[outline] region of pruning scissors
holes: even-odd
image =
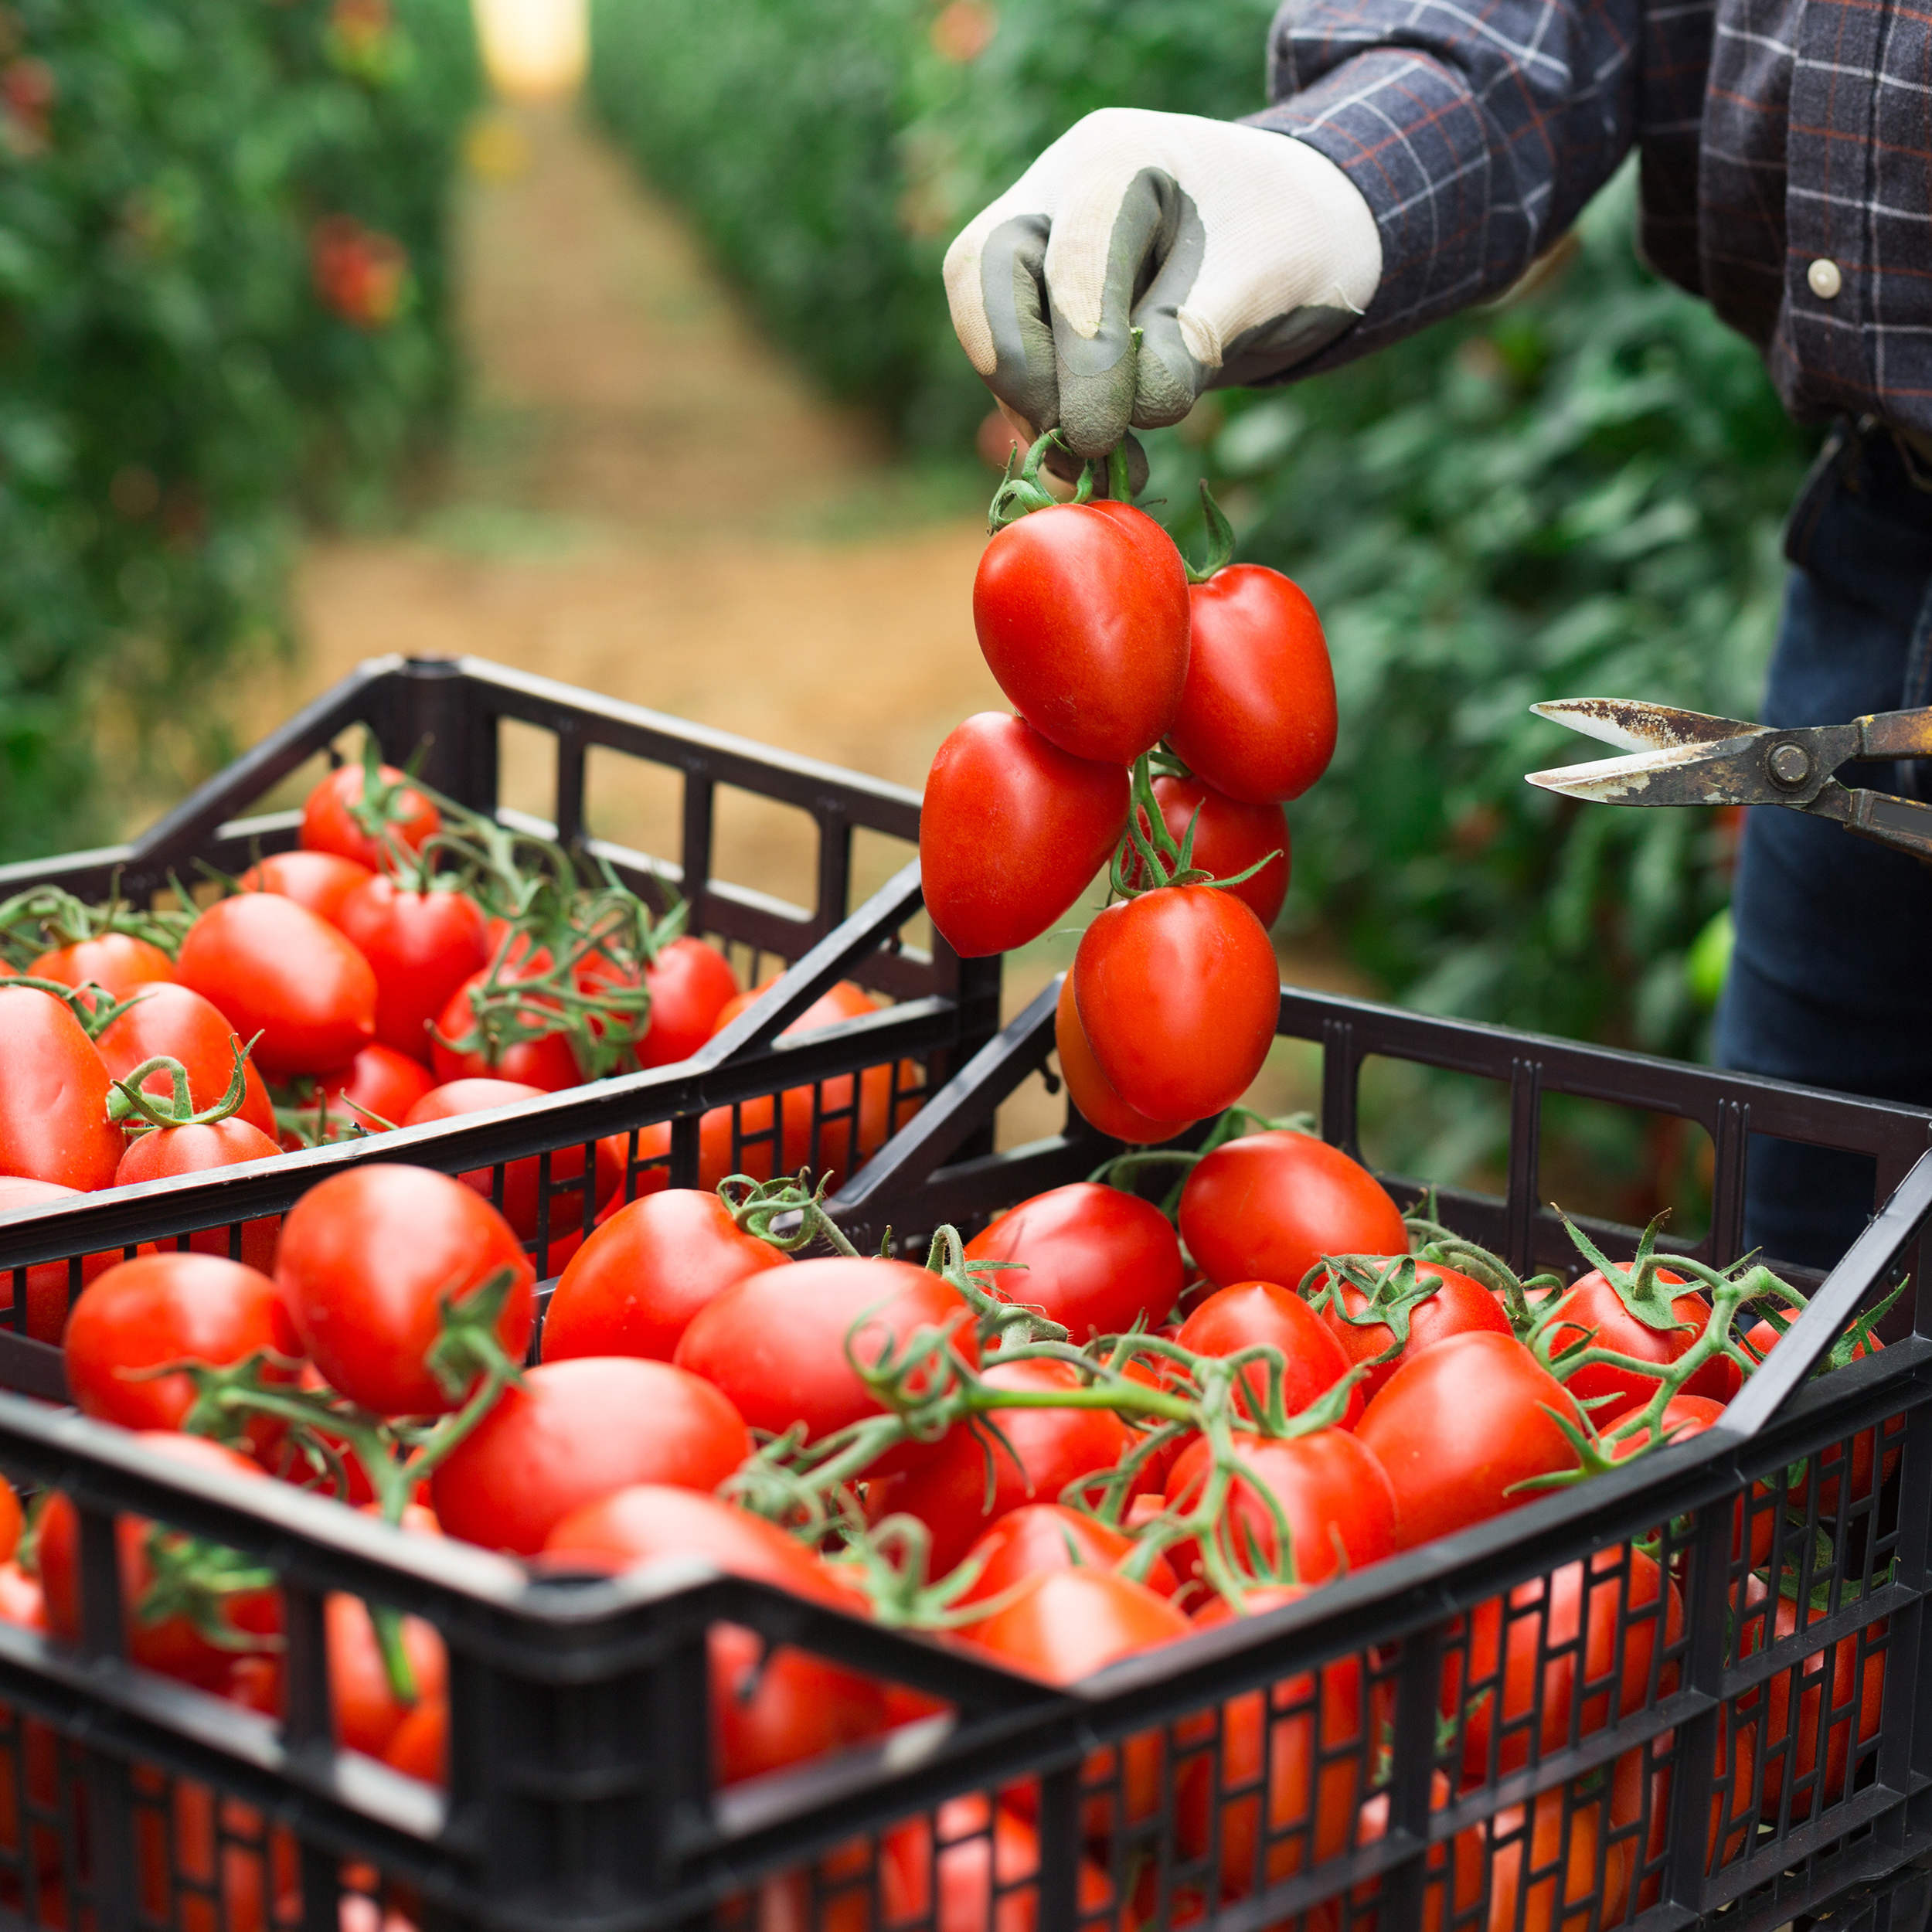
[[[1836,726],[1777,728],[1659,705],[1617,699],[1579,699],[1534,704],[1533,713],[1634,754],[1529,774],[1527,782],[1556,793],[1587,801],[1631,805],[1782,805],[1835,821],[1855,834],[1932,861],[1932,806],[1890,794],[1845,786],[1833,774],[1849,760],[1932,757],[1932,707],[1873,714]]]

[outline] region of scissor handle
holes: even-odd
[[[1921,860],[1932,861],[1932,806],[1891,794],[1864,790],[1852,790],[1842,794],[1850,807],[1843,821],[1849,832],[1909,853]]]
[[[1871,758],[1896,758],[1932,757],[1932,708],[1919,708],[1863,716],[1855,721],[1859,732],[1859,757]]]

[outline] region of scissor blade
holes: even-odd
[[[1619,699],[1587,698],[1534,703],[1532,712],[1593,738],[1632,751],[1663,751],[1681,747],[1715,743],[1764,729],[1748,722],[1711,716],[1668,706]]]
[[[1720,805],[1740,803],[1784,801],[1759,772],[1761,749],[1755,728],[1747,727],[1747,734],[1711,743],[1696,743],[1624,757],[1583,763],[1529,774],[1527,782],[1553,792],[1590,801],[1636,805]]]

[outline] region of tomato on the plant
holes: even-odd
[[[1152,1145],[1175,1138],[1191,1123],[1153,1120],[1121,1099],[1101,1070],[1081,1026],[1071,972],[1063,975],[1056,1008],[1056,1049],[1070,1102],[1084,1119],[1101,1133],[1132,1145]]]
[[[1225,888],[1251,908],[1264,929],[1271,927],[1283,906],[1290,879],[1291,845],[1285,814],[1278,804],[1250,803],[1232,798],[1197,777],[1155,777],[1151,786],[1166,829],[1178,846],[1192,828],[1192,863],[1219,879],[1233,879],[1254,865],[1260,867],[1251,877]],[[1138,876],[1138,864],[1129,876]]]
[[[1138,510],[1066,505],[1034,511],[997,532],[983,552],[973,587],[974,623],[983,654],[1002,689],[1027,723],[1072,756],[1124,767],[1164,736],[1180,706],[1189,665],[1189,599],[1184,564],[1165,532]]]
[[[434,1415],[461,1405],[433,1373],[426,1359],[443,1332],[443,1304],[460,1304],[504,1270],[512,1278],[494,1333],[510,1361],[522,1362],[534,1321],[533,1270],[512,1228],[488,1202],[454,1178],[419,1168],[373,1163],[332,1175],[304,1196],[285,1218],[275,1275],[304,1346],[329,1386],[379,1415]]]
[[[99,1033],[94,1043],[111,1080],[123,1080],[148,1060],[164,1055],[180,1062],[187,1074],[191,1100],[197,1110],[209,1107],[223,1099],[233,1079],[235,1048],[247,1043],[214,1003],[184,985],[157,982],[142,988],[140,998]],[[252,1056],[244,1064],[245,1094],[236,1117],[272,1136],[276,1131],[275,1111]],[[141,1090],[168,1100],[173,1095],[172,1077],[158,1070],[144,1079]]]
[[[0,1172],[89,1191],[111,1185],[125,1143],[121,1131],[107,1117],[109,1077],[100,1056],[67,1005],[47,992],[0,982]]]
[[[1406,1340],[1400,1352],[1385,1362],[1375,1359],[1396,1345],[1396,1332],[1384,1321],[1362,1319],[1370,1310],[1369,1296],[1345,1277],[1323,1276],[1317,1284],[1318,1290],[1325,1286],[1329,1298],[1321,1304],[1321,1318],[1341,1345],[1352,1365],[1369,1364],[1360,1386],[1364,1400],[1372,1400],[1402,1363],[1454,1333],[1485,1331],[1509,1336],[1514,1332],[1498,1297],[1473,1278],[1437,1264],[1417,1263],[1413,1273],[1417,1287],[1433,1287],[1433,1292],[1408,1308]],[[1364,1257],[1379,1270],[1399,1257]],[[1337,1296],[1342,1304],[1339,1312],[1334,1304]]]
[[[1266,932],[1249,906],[1218,887],[1196,885],[1161,888],[1107,908],[1094,918],[1081,938],[1071,976],[1082,1028],[1100,1069],[1120,1098],[1153,1120],[1194,1120],[1217,1113],[1238,1100],[1260,1070],[1274,1038],[1280,1006],[1280,970]]]
[[[183,942],[179,965],[180,981],[212,1002],[246,1040],[260,1037],[251,1050],[264,1074],[271,1078],[328,1071],[346,1063],[373,1036],[377,988],[374,974],[363,956],[335,927],[294,901],[272,893],[247,893],[217,901],[199,916]]]
[[[346,897],[375,874],[368,866],[330,852],[298,850],[270,855],[240,875],[236,883],[242,891],[271,893],[294,900],[333,923]]]
[[[1397,1498],[1397,1547],[1406,1549],[1534,1500],[1544,1492],[1520,1486],[1532,1479],[1575,1469],[1577,1453],[1556,1418],[1580,1430],[1583,1418],[1573,1398],[1519,1342],[1501,1335],[1474,1331],[1451,1337],[1403,1363],[1366,1409],[1356,1432],[1388,1473]]]
[[[1216,1284],[1260,1277],[1295,1289],[1325,1254],[1401,1254],[1409,1245],[1401,1212],[1372,1175],[1342,1151],[1308,1134],[1280,1129],[1243,1137],[1213,1150],[1193,1168],[1183,1190],[1179,1208],[1181,1236],[1201,1269]]]
[[[1052,1502],[1028,1502],[1004,1515],[979,1535],[963,1559],[979,1565],[975,1580],[954,1600],[959,1605],[1002,1597],[1027,1576],[1056,1569],[1082,1567],[1118,1570],[1138,1547],[1133,1539],[1085,1514]],[[1164,1554],[1155,1556],[1144,1581],[1160,1597],[1172,1599],[1179,1587],[1175,1571]]]
[[[1190,588],[1192,644],[1184,690],[1167,738],[1193,772],[1233,798],[1260,804],[1298,798],[1325,770],[1335,749],[1338,722],[1332,669],[1318,617],[1308,598],[1291,580],[1264,566],[1235,563]]]
[[[980,957],[1012,950],[1041,936],[1065,914],[1107,862],[1128,821],[1129,784],[1123,762],[1102,764],[1061,750],[1022,719],[991,711],[968,717],[943,743],[929,772],[921,812],[920,847],[923,891],[934,924],[961,957]]]
[[[997,1262],[1022,1264],[988,1270],[978,1277],[989,1292],[1009,1302],[1033,1306],[1068,1328],[1072,1342],[1082,1345],[1094,1335],[1123,1333],[1140,1318],[1150,1328],[1164,1321],[1178,1300],[1184,1279],[1179,1243],[1170,1223],[1154,1205],[1117,1189],[1092,1182],[1076,1182],[1033,1196],[996,1218],[964,1248],[967,1263]]]
[[[432,1049],[427,1026],[440,1015],[457,988],[488,962],[485,916],[481,905],[461,891],[437,886],[427,891],[408,891],[386,876],[376,876],[349,894],[337,912],[335,923],[369,962],[377,982],[374,1033],[377,1041],[427,1063]]]
[[[639,1483],[666,1485],[710,1492],[752,1453],[750,1432],[728,1399],[711,1383],[668,1363],[626,1357],[588,1357],[530,1368],[435,1471],[430,1488],[437,1519],[448,1535],[526,1556],[539,1553],[553,1529],[576,1509]]]
[[[1280,1389],[1284,1411],[1291,1418],[1328,1393],[1351,1368],[1348,1355],[1321,1320],[1297,1294],[1272,1281],[1253,1281],[1230,1284],[1202,1300],[1183,1322],[1175,1338],[1179,1345],[1202,1355],[1224,1358],[1257,1345],[1278,1349],[1284,1362]],[[1243,1413],[1257,1417],[1267,1404],[1270,1378],[1266,1366],[1257,1362],[1242,1369],[1236,1403]],[[1359,1384],[1350,1389],[1340,1421],[1343,1428],[1352,1428],[1363,1412],[1363,1397]]]
[[[883,1410],[848,1359],[848,1343],[860,1360],[876,1362],[888,1350],[901,1351],[920,1329],[944,1331],[954,1350],[970,1364],[977,1362],[978,1347],[970,1309],[956,1291],[938,1275],[908,1263],[887,1259],[831,1257],[744,1276],[713,1298],[692,1318],[677,1346],[675,1362],[721,1387],[750,1427],[778,1435],[801,1423],[809,1441]],[[906,1442],[892,1448],[872,1467],[874,1476],[913,1466],[937,1452],[937,1444]]]
[[[548,1304],[543,1328],[542,1352],[545,1362],[587,1355],[635,1355],[669,1361],[692,1316],[723,1291],[747,1274],[791,1265],[789,1255],[740,1229],[715,1192],[678,1188],[655,1192],[625,1205],[597,1229],[563,1270]]]
[[[644,983],[651,994],[648,1027],[634,1049],[640,1066],[648,1067],[674,1063],[690,1057],[710,1038],[719,1013],[740,992],[731,965],[717,950],[695,937],[684,935],[663,948],[644,973]]]
[[[90,982],[103,988],[111,1001],[118,1001],[149,985],[172,983],[177,976],[175,962],[161,947],[131,934],[111,932],[43,952],[26,968],[27,975],[78,988]],[[96,1010],[97,1002],[90,998],[90,1010]]]
[[[313,788],[304,804],[300,836],[304,849],[333,853],[379,872],[386,869],[389,856],[382,842],[363,829],[354,815],[354,807],[375,801],[369,798],[364,766],[348,762],[332,772]],[[385,787],[395,787],[387,817],[388,833],[409,851],[417,851],[441,826],[440,814],[435,804],[413,787],[403,783],[406,774],[397,768],[384,764],[379,767],[379,782]]]

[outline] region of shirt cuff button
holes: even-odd
[[[1807,271],[1807,281],[1812,293],[1819,298],[1829,301],[1840,294],[1843,284],[1842,274],[1837,264],[1827,257],[1811,261]]]

